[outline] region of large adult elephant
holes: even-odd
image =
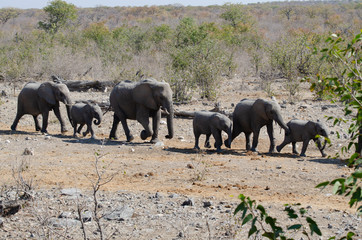
[[[161,116],[161,108],[168,115],[167,117],[168,135],[165,137],[171,139],[173,136],[173,119],[174,113],[172,95],[172,91],[168,83],[159,81],[152,79],[148,79],[137,82],[124,81],[117,84],[113,89],[110,95],[110,104],[114,111],[114,116],[112,128],[110,134],[110,139],[117,139],[116,134],[118,124],[121,122],[126,135],[127,141],[131,141],[134,139],[128,127],[126,119],[136,120],[143,126],[144,130],[142,130],[140,136],[143,141],[152,135],[151,142],[154,143],[158,141],[158,132]],[[152,117],[152,130],[150,124],[150,117]]]
[[[59,106],[59,102],[63,102],[66,106],[66,108],[69,120],[71,120],[70,115],[70,108],[72,103],[69,90],[66,85],[61,83],[47,82],[41,83],[31,82],[27,83],[21,91],[18,97],[18,102],[17,113],[14,121],[11,127],[12,130],[16,130],[16,128],[21,117],[26,114],[29,114],[33,116],[35,124],[35,130],[37,131],[41,130],[42,133],[47,133],[49,111],[53,110],[60,123],[61,127],[61,132],[63,133],[67,131],[64,121],[60,113]],[[42,128],[40,128],[37,116],[42,113]]]
[[[260,131],[261,128],[266,125],[270,141],[270,146],[269,151],[270,153],[275,151],[275,143],[273,125],[273,121],[275,121],[289,134],[289,128],[284,122],[281,115],[280,107],[278,103],[274,101],[270,101],[262,99],[253,100],[247,99],[243,99],[237,104],[233,113],[233,125],[232,140],[234,140],[241,132],[245,132],[246,142],[246,150],[257,151],[258,140]],[[251,149],[250,147],[250,136],[253,132],[253,141]]]

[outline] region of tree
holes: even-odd
[[[59,0],[52,0],[49,5],[43,8],[43,9],[48,15],[47,19],[44,21],[40,21],[38,22],[39,28],[43,29],[48,32],[53,34],[55,33],[61,28],[66,25],[69,20],[75,20],[77,17],[77,10],[75,6],[76,5],[66,3],[65,1]]]
[[[21,12],[17,9],[11,8],[2,8],[4,9],[0,9],[0,23],[3,24],[4,24],[9,20],[13,18],[16,18],[20,13]]]

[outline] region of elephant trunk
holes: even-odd
[[[68,117],[69,120],[73,128],[73,125],[74,127],[71,115],[70,111],[71,113],[71,105],[70,104],[66,104],[66,109]]]
[[[328,141],[327,140],[326,138],[325,140],[322,147],[321,146],[321,150],[322,152],[325,148]]]
[[[99,125],[102,121],[102,115],[97,115],[96,114],[95,119],[93,122],[95,125]]]
[[[174,111],[172,102],[167,102],[164,106],[165,110],[168,112],[167,119],[168,135],[166,135],[166,138],[170,139],[173,138],[174,132],[173,121],[174,115]]]
[[[284,122],[280,114],[281,113],[275,113],[274,115],[274,119],[280,127],[284,129],[287,134],[289,134],[290,131],[289,128]]]

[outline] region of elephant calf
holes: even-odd
[[[95,118],[94,123],[95,125],[99,125],[101,123],[102,119],[102,111],[100,107],[95,103],[94,103],[87,101],[81,101],[83,102],[78,102],[74,104],[71,108],[70,112],[72,121],[72,123],[74,130],[73,136],[76,137],[76,132],[80,133],[82,128],[86,123],[87,127],[87,131],[83,132],[83,136],[86,136],[90,131],[91,135],[91,138],[94,138],[94,132],[92,128],[92,122],[93,118]],[[80,125],[77,130],[77,124],[81,124]]]
[[[323,157],[328,156],[323,152],[327,142],[326,138],[323,146],[321,146],[320,140],[315,136],[319,135],[328,138],[328,131],[325,125],[318,121],[318,122],[299,120],[290,120],[287,124],[290,130],[290,134],[285,134],[284,142],[277,146],[277,150],[279,153],[286,144],[292,143],[292,150],[294,154],[299,154],[296,148],[296,142],[303,142],[302,151],[300,156],[306,156],[305,153],[307,149],[310,140],[313,139],[317,144],[317,146],[321,153]]]
[[[221,152],[222,140],[221,131],[225,131],[228,135],[228,139],[225,143],[226,147],[230,148],[231,143],[232,125],[232,121],[226,116],[222,114],[213,112],[200,111],[195,113],[193,124],[193,129],[195,137],[195,144],[194,148],[199,150],[199,138],[201,134],[206,134],[205,147],[210,148],[211,146],[209,140],[211,133],[215,140],[214,146],[217,150],[217,152]]]

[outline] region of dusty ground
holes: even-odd
[[[126,144],[123,130],[120,125],[118,132],[120,141],[111,141],[107,139],[112,123],[112,113],[107,113],[101,125],[95,128],[97,140],[90,140],[89,137],[76,139],[72,137],[72,131],[68,122],[69,131],[65,136],[60,135],[60,126],[52,112],[48,129],[49,137],[34,131],[33,119],[29,116],[24,116],[20,121],[16,132],[9,131],[16,112],[16,97],[21,88],[14,89],[2,83],[0,89],[5,91],[7,96],[1,97],[0,116],[0,185],[9,186],[15,183],[13,171],[22,166],[25,181],[31,180],[35,190],[42,191],[52,191],[56,189],[75,188],[85,191],[91,190],[91,181],[95,176],[95,158],[99,154],[99,166],[108,174],[117,173],[112,181],[101,187],[108,194],[123,191],[141,196],[158,192],[166,196],[172,193],[197,199],[213,199],[213,201],[229,202],[234,207],[238,201],[237,196],[242,193],[269,207],[270,211],[278,216],[285,203],[293,204],[298,203],[313,210],[313,217],[319,221],[325,236],[342,235],[349,231],[353,231],[359,234],[355,239],[362,239],[362,220],[354,215],[356,209],[350,209],[345,198],[332,195],[330,188],[323,191],[313,188],[320,182],[348,175],[354,170],[346,167],[344,162],[340,160],[323,158],[312,142],[307,151],[307,157],[302,158],[291,154],[291,146],[286,146],[279,154],[267,154],[269,143],[265,127],[262,131],[258,148],[260,153],[257,155],[246,153],[244,135],[240,135],[232,144],[232,148],[224,150],[221,154],[216,154],[213,149],[196,152],[193,148],[194,140],[192,130],[192,120],[175,118],[175,136],[172,140],[162,139],[167,131],[166,125],[161,125],[160,136],[165,146],[156,146],[139,139],[140,125],[134,121],[129,122],[130,128],[135,136],[134,142]],[[285,123],[295,117],[300,119],[325,120],[322,116],[342,114],[340,107],[327,102],[315,101],[304,85],[302,91],[292,105],[285,91],[275,97],[283,107],[282,112]],[[267,98],[266,93],[260,90],[258,83],[251,81],[234,80],[224,82],[219,100],[223,109],[233,111],[231,105],[244,98]],[[103,93],[86,92],[82,93],[71,92],[72,100],[82,100],[91,99],[99,101],[108,101],[109,92]],[[325,151],[333,157],[343,140],[337,139],[335,132],[340,131],[344,126],[333,127],[331,122],[326,122],[330,129],[332,144]],[[213,108],[214,102],[193,100],[191,104],[175,106],[178,110],[208,110]],[[276,124],[274,128],[277,145],[282,142],[284,134]],[[178,236],[176,231],[177,236],[192,239],[206,238],[193,230],[187,235]],[[344,227],[338,228],[346,215],[352,228]],[[30,149],[34,155],[23,155],[25,148]],[[151,235],[141,235],[137,238],[152,239]],[[239,233],[238,238],[247,239],[243,233]],[[279,91],[281,86],[275,85],[275,91]],[[220,238],[213,229],[215,238]],[[329,223],[338,224],[330,228]],[[230,213],[223,218],[230,218]],[[159,238],[167,236],[161,234]]]

